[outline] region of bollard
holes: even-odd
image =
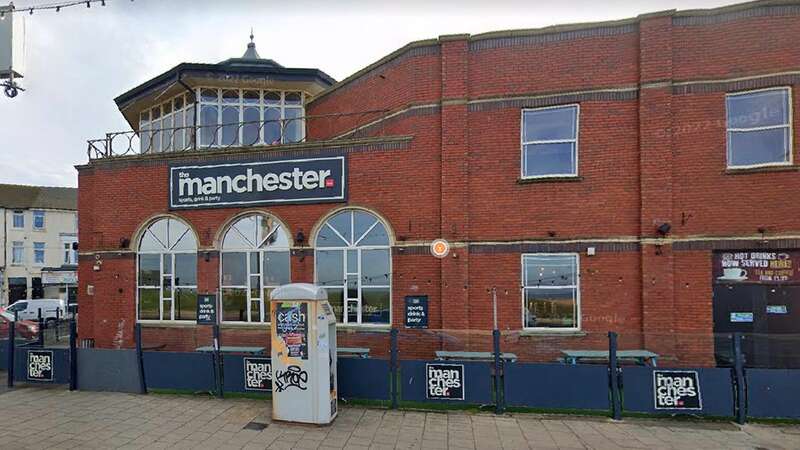
[[[392,328],[390,334],[390,381],[391,409],[398,409],[398,373],[399,369],[398,358],[398,331],[396,328]]]
[[[502,377],[503,367],[503,362],[501,357],[500,344],[500,331],[495,328],[492,333],[493,339],[494,366],[495,396],[495,410],[496,414],[502,414],[504,410],[503,379]]]
[[[222,356],[220,352],[220,331],[219,324],[215,324],[213,327],[213,360],[215,368],[215,372],[217,375],[217,395],[220,399],[224,397],[224,380],[223,369],[224,371]]]
[[[12,388],[14,384],[14,367],[15,357],[14,353],[15,347],[15,331],[16,323],[18,319],[18,312],[14,310],[14,319],[13,323],[9,323],[8,342],[8,364],[7,373],[8,377],[7,382],[7,387]]]
[[[144,367],[143,358],[142,343],[141,334],[141,324],[136,322],[135,327],[135,336],[136,353],[138,362],[139,380],[140,384],[139,388],[140,394],[147,394],[147,389],[146,384]]]
[[[38,328],[39,332],[38,339],[38,343],[39,347],[44,347],[45,340],[44,337],[45,326],[43,320],[42,313],[42,309],[38,307]]]
[[[77,389],[77,346],[76,348],[77,335],[76,322],[74,318],[69,319],[69,343],[70,365],[69,390],[73,391]]]
[[[621,399],[619,385],[619,373],[617,355],[617,333],[610,331],[608,332],[609,344],[609,380],[611,392],[612,410],[612,418],[615,420],[621,420]]]
[[[734,380],[736,388],[735,410],[736,414],[736,420],[738,424],[744,424],[746,421],[746,404],[745,383],[743,363],[743,356],[741,348],[742,334],[737,332],[733,334],[733,338],[734,374]]]

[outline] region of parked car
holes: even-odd
[[[6,308],[5,312],[9,313],[13,316],[16,311],[19,320],[38,320],[39,316],[39,309],[41,309],[42,319],[49,322],[54,322],[58,319],[66,318],[66,301],[62,299],[34,299],[32,300],[19,300]]]
[[[29,320],[19,320],[16,322],[15,331],[18,337],[28,340],[32,340],[38,337],[39,328],[37,322]],[[9,324],[14,322],[14,318],[13,314],[3,311],[5,312],[0,312],[0,337],[7,338],[9,331]]]

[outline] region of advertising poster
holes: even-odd
[[[276,319],[276,334],[286,345],[289,357],[295,358],[308,359],[308,307],[307,303],[295,302],[283,302],[278,305],[275,315]]]
[[[216,307],[217,303],[215,294],[202,294],[198,295],[197,310],[197,325],[213,325],[217,323],[217,318]]]
[[[54,365],[53,352],[48,350],[28,350],[27,379],[34,381],[53,381],[53,374]]]
[[[464,400],[464,366],[460,364],[436,364],[430,363],[426,365],[426,398],[430,399],[447,400]]]
[[[665,371],[657,370],[653,372],[653,385],[655,409],[660,410],[666,409],[675,410],[702,410],[702,404],[698,372],[694,371]]]
[[[800,282],[800,273],[797,268],[800,263],[800,251],[790,251],[730,251],[714,253],[713,262],[713,271],[714,281],[718,283],[737,283],[741,282],[762,283],[777,283]]]
[[[428,296],[405,296],[405,328],[428,328]]]
[[[246,390],[261,391],[271,391],[272,386],[271,361],[269,358],[260,358],[244,357],[245,387]]]

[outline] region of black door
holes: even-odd
[[[9,278],[9,298],[8,305],[12,304],[18,300],[27,299],[27,278],[18,277]]]

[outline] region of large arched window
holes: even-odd
[[[194,234],[185,223],[173,218],[163,218],[155,221],[146,228],[140,238],[137,257],[138,261],[137,294],[138,320],[196,320],[197,294],[197,242]]]
[[[391,261],[390,242],[386,227],[375,215],[359,210],[345,210],[330,217],[320,227],[315,240],[315,277],[317,284],[325,287],[328,293],[329,300],[340,323],[353,324],[389,324],[391,307]]]
[[[269,293],[274,288],[290,282],[290,270],[289,239],[284,227],[271,216],[256,213],[237,219],[224,234],[222,245],[221,272],[222,302],[222,320],[230,322],[269,322]]]

